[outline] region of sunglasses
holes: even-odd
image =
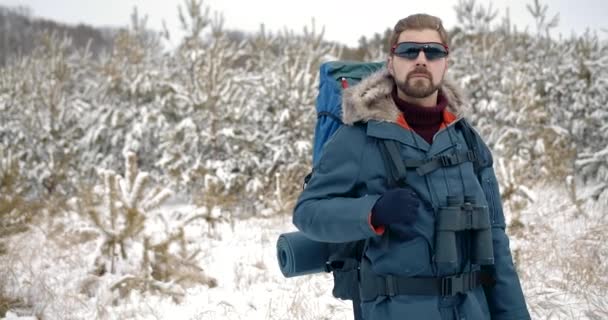
[[[402,42],[393,46],[391,50],[392,53],[400,57],[410,60],[414,60],[419,56],[420,50],[424,52],[427,59],[430,60],[434,60],[446,57],[449,52],[448,46],[441,43],[433,42],[420,43],[418,42]]]

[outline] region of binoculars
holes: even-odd
[[[473,264],[484,265],[489,265],[494,264],[492,237],[488,206],[477,205],[475,198],[471,196],[465,196],[463,202],[462,198],[451,196],[447,196],[447,206],[439,208],[437,225],[436,226],[435,249],[436,254],[435,259],[436,263],[457,264],[457,249],[455,232],[469,231],[471,235],[471,260]]]

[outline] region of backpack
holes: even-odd
[[[356,84],[372,73],[384,67],[384,62],[358,62],[333,61],[324,63],[320,66],[319,91],[316,102],[317,120],[314,137],[313,156],[313,167],[317,165],[323,146],[342,124],[342,93],[345,88]],[[362,258],[366,240],[360,240],[346,243],[332,243],[328,244],[330,254],[327,264],[327,271],[332,273],[334,280],[334,285],[332,293],[337,299],[352,300],[356,319],[360,319],[358,276],[359,264]],[[407,184],[405,179],[406,169],[400,154],[398,143],[393,140],[382,140],[380,144],[380,150],[389,178],[388,184],[390,188],[403,187]],[[476,159],[473,163],[478,179],[481,169],[492,165],[491,153],[485,148],[481,148],[481,139],[464,119],[460,124],[468,147],[476,154]],[[304,186],[308,182],[314,172],[310,172],[304,179]],[[362,123],[354,125],[367,125]]]
[[[365,77],[385,66],[383,62],[374,62],[366,63],[360,62],[330,61],[322,64],[320,68],[319,87],[319,91],[316,102],[317,120],[315,129],[313,149],[313,167],[316,165],[320,157],[322,147],[325,143],[342,124],[342,91],[349,86],[355,85]]]

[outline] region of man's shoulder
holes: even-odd
[[[357,152],[365,145],[368,138],[366,132],[367,128],[366,124],[354,123],[356,124],[350,125],[344,124],[340,126],[324,145],[323,149],[331,149],[333,153],[341,153],[346,152],[350,153]]]
[[[367,127],[367,123],[361,122],[357,122],[353,124],[345,124],[341,125],[332,137],[332,139],[360,139],[366,136]]]

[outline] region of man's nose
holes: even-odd
[[[428,61],[425,54],[423,50],[420,50],[418,55],[416,59],[415,58],[416,65],[426,66],[426,65]]]

